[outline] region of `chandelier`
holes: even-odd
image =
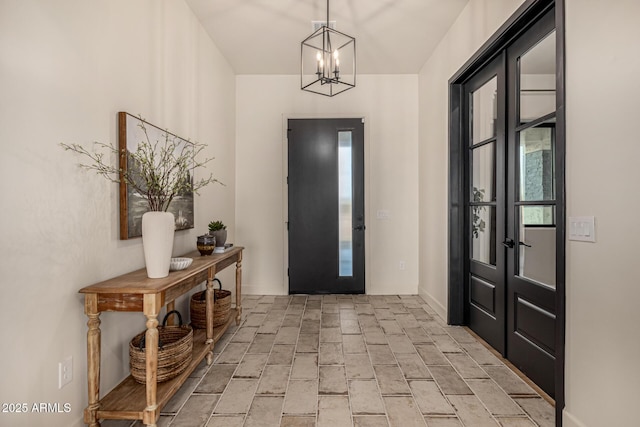
[[[356,62],[355,39],[330,27],[329,22],[329,0],[327,0],[327,16],[326,23],[324,23],[301,43],[301,89],[307,91],[331,97],[354,87],[356,83]]]

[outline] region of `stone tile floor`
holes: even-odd
[[[248,296],[243,297],[243,319],[239,328],[233,325],[216,345],[213,365],[202,364],[193,374],[163,410],[158,426],[184,427],[285,426],[290,427],[323,426],[398,427],[420,426],[437,427],[462,426],[473,427],[496,426],[513,427],[554,426],[554,408],[463,328],[449,326],[418,296],[325,295],[321,296]],[[130,427],[131,421],[104,421],[102,427]]]

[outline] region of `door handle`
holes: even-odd
[[[531,248],[532,246],[521,241],[520,240],[519,245]]]
[[[355,227],[354,226],[353,230],[362,231],[363,231],[367,228],[363,225],[360,225]]]
[[[510,248],[514,248],[515,244],[514,240],[510,238],[506,238],[502,243],[505,247]]]

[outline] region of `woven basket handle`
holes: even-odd
[[[214,278],[213,281],[217,282],[219,286],[219,290],[222,290],[222,286],[221,282],[218,278]],[[202,293],[200,296],[200,301],[204,301],[205,300],[206,292],[202,292]],[[214,302],[215,300],[215,292],[214,294]]]
[[[167,320],[170,315],[174,313],[177,314],[179,321],[179,326],[182,326],[183,323],[181,315],[178,310],[173,310],[165,314],[163,319],[162,326],[165,327],[166,325]],[[138,346],[140,350],[144,350],[146,343],[146,334],[143,334],[143,335]],[[163,343],[161,339],[159,339],[158,347],[161,348],[163,347]]]
[[[166,313],[166,314],[163,319],[162,326],[165,327],[166,325],[166,323],[170,315],[174,313],[177,314],[179,321],[179,325],[177,326],[182,326],[183,324],[182,317],[178,310],[173,310]]]

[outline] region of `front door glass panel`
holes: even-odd
[[[339,242],[338,246],[339,254],[339,276],[353,276],[353,195],[352,172],[352,131],[338,131],[338,184],[339,188],[338,195],[339,235]]]

